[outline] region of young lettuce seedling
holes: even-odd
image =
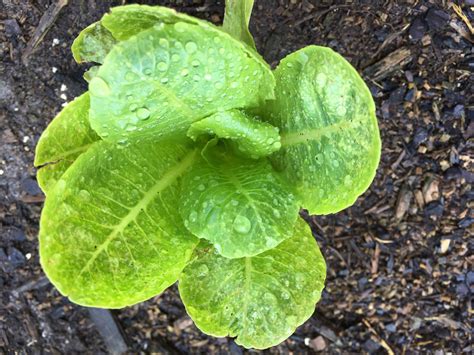
[[[268,348],[285,340],[312,314],[323,289],[326,269],[324,260],[308,226],[298,216],[301,206],[316,214],[335,213],[353,204],[372,182],[380,155],[380,141],[373,100],[364,82],[347,61],[329,48],[310,46],[288,55],[273,72],[256,51],[248,26],[253,0],[236,1],[228,0],[223,28],[166,8],[135,5],[117,7],[81,32],[72,47],[74,58],[79,62],[96,63],[85,75],[90,90],[66,106],[43,133],[37,147],[35,164],[38,168],[38,180],[47,197],[42,214],[40,228],[40,256],[44,271],[61,293],[80,305],[108,308],[120,308],[148,300],[179,280],[179,290],[187,311],[199,328],[208,335],[236,337],[237,343],[248,348]]]

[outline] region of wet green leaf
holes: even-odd
[[[92,144],[100,139],[97,135],[91,128],[88,121],[89,113],[89,94],[85,93],[68,104],[53,120],[42,134],[37,144],[34,165],[39,168],[37,175],[38,182],[43,191],[47,194],[51,188],[78,156],[87,150]]]
[[[267,123],[258,121],[252,118],[243,112],[238,110],[231,110],[229,111],[219,112],[206,118],[192,124],[188,131],[188,136],[194,140],[203,135],[214,136],[232,141],[236,147],[236,151],[248,157],[255,159],[266,156],[276,151],[281,147],[278,129]]]
[[[220,110],[258,106],[273,90],[273,77],[270,71],[244,51],[242,45],[223,32],[207,30],[200,26],[182,22],[174,24],[160,24],[116,45],[109,54],[95,77],[90,81],[91,105],[90,117],[91,125],[101,137],[111,140],[122,140],[132,136],[148,138],[173,132],[185,134],[191,123],[208,116]]]
[[[222,158],[218,160],[219,153],[214,153],[211,162],[199,161],[184,178],[180,211],[186,226],[194,235],[209,240],[223,256],[230,258],[236,258],[255,255],[274,247],[292,235],[292,227],[298,215],[299,205],[292,193],[291,187],[274,172],[268,160],[244,160],[222,152]],[[222,151],[221,147],[215,146],[215,150]]]
[[[262,114],[268,122],[280,128],[282,148],[271,157],[273,163],[298,188],[303,204],[311,213],[320,214],[335,213],[353,204],[358,196],[364,192],[373,180],[380,157],[381,145],[375,112],[375,106],[369,90],[354,68],[343,57],[328,48],[311,46],[291,54],[283,60],[275,71],[277,83],[276,90],[276,100],[269,102]]]
[[[278,344],[290,336],[296,328],[311,316],[320,297],[326,274],[326,266],[323,258],[309,228],[303,220],[299,219],[292,237],[283,242],[275,248],[256,256],[237,259],[228,259],[219,255],[211,245],[201,242],[192,261],[185,269],[179,281],[179,290],[187,311],[198,327],[207,334],[220,337],[225,336],[237,337],[235,342],[247,348],[264,349]]]
[[[81,31],[79,35],[74,41],[71,48],[74,58],[78,63],[87,62],[103,63],[106,56],[111,49],[117,42],[110,32],[99,22],[97,22],[92,24],[82,31]]]
[[[251,34],[249,31],[249,23],[254,3],[254,0],[226,0],[225,13],[223,25],[223,29],[237,39],[247,44],[256,51],[255,43]]]
[[[143,301],[158,294],[175,282],[192,253],[197,241],[184,227],[176,208],[179,201],[179,179],[192,164],[197,153],[176,142],[135,143],[124,147],[101,141],[78,158],[51,190],[46,200],[41,219],[40,230],[40,255],[42,266],[48,277],[57,288],[74,302],[82,305],[109,308],[120,308]]]

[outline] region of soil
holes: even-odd
[[[473,66],[472,37],[468,25],[474,17],[472,0],[458,2],[459,8],[445,0],[312,1],[308,0],[257,0],[251,26],[259,51],[273,65],[290,52],[310,44],[329,46],[345,56],[364,76],[376,100],[383,147],[381,164],[372,186],[352,207],[338,214],[324,217],[308,217],[328,263],[327,287],[314,315],[287,340],[266,353],[310,353],[318,351],[329,353],[472,353],[470,318],[472,314],[471,298],[474,292],[473,249],[473,109]],[[41,133],[63,104],[87,89],[82,75],[86,68],[75,63],[69,49],[72,41],[81,29],[99,18],[111,6],[129,1],[74,0],[63,8],[36,50],[27,56],[25,66],[22,56],[43,15],[57,1],[35,0],[2,0],[0,7],[0,353],[104,353],[116,351],[102,338],[103,331],[88,309],[69,303],[44,277],[38,261],[37,239],[39,218],[44,197],[37,186],[33,164],[34,148]],[[187,317],[176,288],[172,287],[161,295],[141,304],[112,312],[129,352],[210,353],[244,353],[231,339],[208,337],[200,332]],[[139,1],[143,3],[166,5],[215,23],[222,22],[223,1],[199,0]]]

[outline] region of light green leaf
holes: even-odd
[[[85,93],[68,104],[54,119],[43,133],[40,138],[36,147],[36,152],[34,165],[39,168],[37,175],[38,182],[43,191],[47,194],[51,188],[77,157],[88,149],[92,144],[100,139],[97,135],[91,128],[88,121],[89,113],[89,94]]]
[[[223,29],[237,39],[247,44],[256,51],[255,43],[251,34],[249,31],[249,23],[254,3],[254,0],[226,0],[225,13],[223,25]]]
[[[103,63],[104,59],[113,46],[116,44],[116,40],[112,35],[100,22],[96,22],[84,29],[74,41],[71,48],[74,58],[78,63],[87,62]]]
[[[305,322],[313,313],[322,291],[326,274],[325,262],[309,228],[303,220],[299,219],[292,238],[288,239],[275,248],[259,255],[238,259],[228,259],[221,256],[208,244],[202,242],[195,252],[195,256],[185,269],[179,281],[179,290],[187,311],[198,327],[207,334],[219,337],[226,336],[237,337],[236,343],[248,348],[264,349],[278,344],[290,336],[298,326]]]
[[[155,139],[157,135],[165,135],[172,132],[185,134],[191,123],[208,116],[220,110],[256,106],[264,100],[273,89],[273,77],[271,72],[258,61],[248,55],[240,44],[222,31],[212,31],[199,26],[180,22],[172,25],[162,23],[127,40],[116,45],[106,58],[97,75],[90,82],[91,104],[90,119],[92,127],[102,137],[111,140],[128,139],[129,135]]]
[[[238,110],[229,110],[231,111],[219,112],[192,124],[188,131],[188,136],[196,141],[200,135],[214,135],[220,138],[228,139],[235,143],[238,152],[254,159],[260,158],[268,155],[276,151],[281,147],[278,129],[267,123],[258,121],[252,118],[243,112]]]
[[[51,190],[42,213],[40,228],[40,256],[43,269],[53,284],[74,302],[81,305],[109,308],[120,308],[146,300],[158,294],[175,282],[191,255],[198,240],[186,230],[176,209],[179,201],[179,178],[194,162],[197,153],[176,142],[156,141],[152,143],[137,142],[124,147],[102,141],[80,156]]]
[[[131,4],[132,5],[121,6],[112,8],[110,13],[104,15],[101,22],[113,35],[117,40],[122,41],[126,40],[144,30],[149,29],[160,23],[171,24],[182,22],[198,25],[204,27],[215,27],[206,21],[195,18],[166,7]]]
[[[215,164],[211,165],[204,161],[195,164],[189,173],[184,177],[180,211],[186,226],[194,235],[212,242],[221,255],[230,258],[237,258],[245,256],[252,256],[274,247],[292,235],[292,227],[298,215],[299,205],[293,196],[291,187],[274,171],[267,160],[245,160],[230,156],[219,147],[215,147],[213,159]],[[215,159],[221,150],[221,160]]]
[[[277,81],[276,92],[276,100],[269,102],[263,115],[268,122],[280,128],[282,148],[271,157],[275,167],[284,172],[289,181],[295,184],[302,199],[303,207],[309,209],[311,213],[320,214],[335,213],[353,204],[359,195],[365,191],[373,180],[380,157],[381,145],[375,110],[375,106],[369,90],[354,68],[342,57],[329,48],[310,46],[292,54],[284,59],[275,71]]]

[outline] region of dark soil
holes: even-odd
[[[308,0],[257,0],[251,27],[261,54],[273,65],[290,52],[310,44],[326,45],[340,52],[363,74],[376,100],[383,143],[382,161],[373,185],[351,209],[333,216],[311,218],[314,233],[322,248],[328,264],[327,286],[315,314],[286,341],[267,352],[276,353],[324,351],[330,353],[472,353],[470,318],[472,314],[471,298],[474,290],[473,251],[473,110],[473,66],[472,37],[466,24],[473,21],[472,0],[466,0],[458,12],[445,0],[312,1]],[[56,1],[38,0],[2,0],[0,8],[0,352],[44,353],[98,353],[110,351],[86,308],[72,304],[44,279],[38,260],[37,241],[38,225],[43,197],[36,183],[33,162],[34,148],[42,131],[64,103],[87,89],[82,77],[85,67],[76,65],[68,49],[79,30],[99,18],[110,6],[128,1],[73,0],[65,7],[35,51],[28,56],[28,67],[23,63],[21,57],[43,14]],[[230,338],[217,339],[204,335],[189,321],[176,290],[173,288],[145,303],[113,312],[130,352],[169,351],[187,353],[243,353]],[[147,1],[170,6],[216,23],[222,22],[223,1],[199,0]]]

